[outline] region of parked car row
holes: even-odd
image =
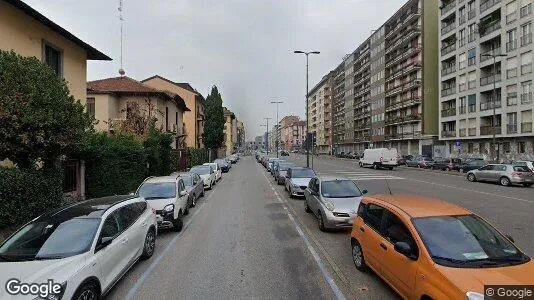
[[[370,269],[386,282],[404,299],[484,299],[485,285],[496,284],[511,284],[530,285],[534,284],[534,277],[526,275],[534,272],[534,262],[516,246],[513,238],[502,233],[481,217],[462,207],[436,199],[410,195],[389,195],[363,196],[368,192],[359,187],[352,181],[345,178],[317,175],[312,169],[292,166],[286,170],[285,189],[291,197],[304,197],[304,210],[315,216],[319,230],[326,231],[336,229],[351,229],[350,240],[350,251],[353,263],[358,271],[364,272]],[[438,162],[440,168],[456,162],[443,160]],[[513,172],[527,172],[527,167],[515,166]],[[272,168],[285,164],[278,160]],[[420,272],[424,272],[424,281],[421,281]],[[269,157],[258,161],[269,161]]]
[[[346,152],[340,152],[336,154],[334,154],[334,156],[340,158],[355,159],[359,159],[361,155],[357,153],[355,153],[348,151],[350,152],[344,153]]]
[[[107,294],[116,282],[140,259],[148,259],[153,255],[156,245],[156,238],[159,231],[166,228],[179,232],[183,227],[183,216],[187,215],[205,193],[205,188],[212,189],[222,177],[222,172],[228,172],[232,164],[239,160],[239,155],[233,155],[225,159],[216,160],[212,163],[195,166],[187,172],[174,173],[168,176],[150,177],[144,180],[135,192],[130,195],[105,197],[83,201],[53,210],[38,217],[23,226],[0,245],[1,282],[8,282],[14,273],[20,282],[35,283],[47,283],[51,280],[58,285],[57,291],[42,297],[28,295],[30,299],[98,299]]]

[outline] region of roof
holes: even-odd
[[[344,180],[349,180],[350,182],[350,179],[344,177],[331,175],[317,175],[316,177],[321,181],[327,181]]]
[[[178,107],[185,111],[191,111],[187,107],[184,100],[179,95],[166,91],[158,90],[127,76],[122,76],[120,77],[115,77],[92,81],[87,82],[87,89],[88,93],[99,93],[122,94],[135,94],[154,95],[167,100],[174,100]]]
[[[184,83],[176,82],[159,75],[155,75],[140,81],[143,82],[143,83],[150,80],[155,79],[160,79],[174,85],[191,92],[195,94],[196,96],[196,100],[197,100],[203,103],[205,100],[203,96],[197,91],[188,83]]]
[[[422,217],[439,216],[472,214],[469,210],[454,204],[433,198],[413,195],[399,194],[392,195],[375,195],[364,198],[367,199],[374,199],[390,205],[402,211],[411,217]]]
[[[55,223],[60,223],[75,218],[100,218],[105,212],[109,208],[119,203],[129,200],[137,198],[136,196],[124,195],[119,196],[114,196],[92,199],[56,209],[41,215],[38,220],[43,221],[52,221]]]
[[[22,1],[18,0],[4,0],[30,17],[36,20],[53,31],[56,32],[77,45],[87,51],[87,60],[112,60],[110,57],[96,49],[90,45],[84,42],[77,37],[43,15]]]
[[[151,177],[146,179],[145,182],[156,183],[173,182],[175,182],[177,178],[177,176],[159,176],[157,177]]]
[[[235,119],[236,118],[234,113],[225,107],[223,107],[223,115],[226,116],[231,116],[232,119]]]

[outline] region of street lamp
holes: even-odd
[[[267,157],[269,154],[269,120],[273,118],[269,118],[265,117],[264,120],[266,120],[266,124],[259,125],[262,127],[266,127],[266,143]]]
[[[492,57],[493,59],[493,86],[492,95],[493,117],[493,125],[492,132],[493,136],[492,147],[492,159],[495,159],[496,135],[495,131],[496,121],[496,106],[495,102],[496,98],[496,58],[499,57],[505,57],[508,55],[504,54],[497,54],[491,53],[493,54],[485,53],[487,54],[482,54],[481,57]],[[500,151],[500,146],[498,150],[497,148],[497,162],[499,161]],[[502,132],[502,126],[501,128],[501,134]]]
[[[321,54],[319,53],[321,52],[317,51],[306,52],[304,51],[297,50],[293,52],[296,54],[302,54],[306,55],[306,142],[306,165],[308,169],[309,167],[309,163],[310,159],[309,154],[309,121],[308,102],[309,85],[308,81],[309,75],[308,76],[309,64],[309,55],[312,54]]]
[[[276,141],[275,140],[277,159],[279,156],[278,150],[279,146],[279,133],[280,129],[279,118],[278,109],[278,105],[283,103],[283,101],[273,101],[269,102],[272,104],[276,104],[276,118],[277,126]]]

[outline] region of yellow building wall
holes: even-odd
[[[49,29],[40,23],[4,1],[0,1],[0,49],[7,51],[12,50],[20,55],[29,57],[34,56],[43,62],[43,43],[44,41],[63,51],[63,75],[68,84],[69,89],[74,98],[84,103],[86,99],[86,78],[87,54],[85,50],[61,35]]]

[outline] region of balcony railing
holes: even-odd
[[[487,26],[479,25],[484,27],[481,27],[480,34],[481,37],[485,36],[497,30],[501,29],[501,27],[500,20],[496,20],[490,25]]]
[[[456,89],[455,87],[451,87],[446,89],[441,90],[441,96],[443,97],[451,95],[456,93]]]
[[[468,41],[469,43],[475,41],[476,39],[476,34],[474,33],[469,33],[468,36]]]
[[[480,62],[483,62],[493,58],[492,56],[501,54],[501,46],[499,45],[497,46],[492,46],[493,49],[485,52],[481,53]]]
[[[481,1],[480,8],[480,12],[482,13],[487,10],[494,6],[496,4],[501,2],[501,0],[490,0],[482,2]]]
[[[500,134],[502,133],[502,129],[501,125],[497,125],[499,126],[481,126],[480,129],[480,135],[487,135]]]
[[[476,112],[476,105],[472,104],[470,105],[468,105],[468,112],[471,113]]]
[[[507,124],[507,133],[509,134],[513,134],[517,133],[518,126],[516,125],[518,124]]]
[[[476,80],[471,80],[473,81],[468,81],[468,89],[475,89],[476,87]]]
[[[522,18],[532,13],[532,3],[529,3],[529,4],[520,8],[520,18]]]
[[[507,98],[507,106],[513,106],[517,105],[517,93],[515,92],[511,93],[508,93]]]
[[[528,93],[523,93],[521,96],[521,104],[528,104],[532,103],[533,98],[532,96],[532,92]]]
[[[531,133],[532,131],[532,122],[522,122],[521,125],[521,132],[524,133]]]
[[[465,15],[460,15],[459,18],[459,23],[460,25],[464,24],[467,20],[467,16],[464,14]]]
[[[451,65],[443,68],[441,72],[442,76],[446,76],[447,75],[455,72],[456,70],[456,65],[455,63]]]
[[[444,15],[455,7],[456,7],[456,1],[454,0],[452,1],[441,8],[441,13],[442,17]]]
[[[457,23],[453,22],[449,24],[447,24],[441,28],[441,34],[443,35],[451,31],[455,28],[456,28],[456,24]]]
[[[467,107],[465,106],[460,106],[459,109],[459,114],[466,114],[467,112]]]
[[[456,131],[442,131],[441,134],[442,137],[447,138],[452,137],[456,137]]]
[[[466,137],[467,135],[467,129],[465,128],[460,128],[459,131],[459,136],[462,137]]]
[[[496,108],[501,108],[501,98],[499,97],[498,96],[495,102],[491,101],[483,102],[480,103],[480,110],[482,111],[491,109]]]
[[[460,83],[459,86],[459,92],[462,92],[467,90],[467,83]]]
[[[501,75],[502,74],[498,73],[494,75],[484,76],[486,77],[481,77],[480,81],[480,85],[483,86],[496,82],[500,82],[501,80]]]
[[[455,43],[448,45],[441,48],[441,55],[443,56],[448,54],[456,50],[456,43]]]
[[[509,69],[506,70],[507,79],[513,78],[517,76],[517,67]]]
[[[520,37],[520,45],[523,46],[527,45],[532,43],[532,33],[528,33],[530,34],[526,34]]]
[[[456,114],[456,108],[450,108],[446,109],[443,109],[441,112],[441,117],[446,117],[455,116]]]
[[[517,19],[517,13],[515,12],[511,13],[506,15],[506,22],[507,24]]]
[[[532,73],[532,63],[524,65],[521,66],[521,75],[523,75],[527,74]]]
[[[506,51],[508,52],[516,49],[517,47],[517,39],[510,41],[506,43]]]
[[[476,128],[468,128],[468,136],[476,136]]]

